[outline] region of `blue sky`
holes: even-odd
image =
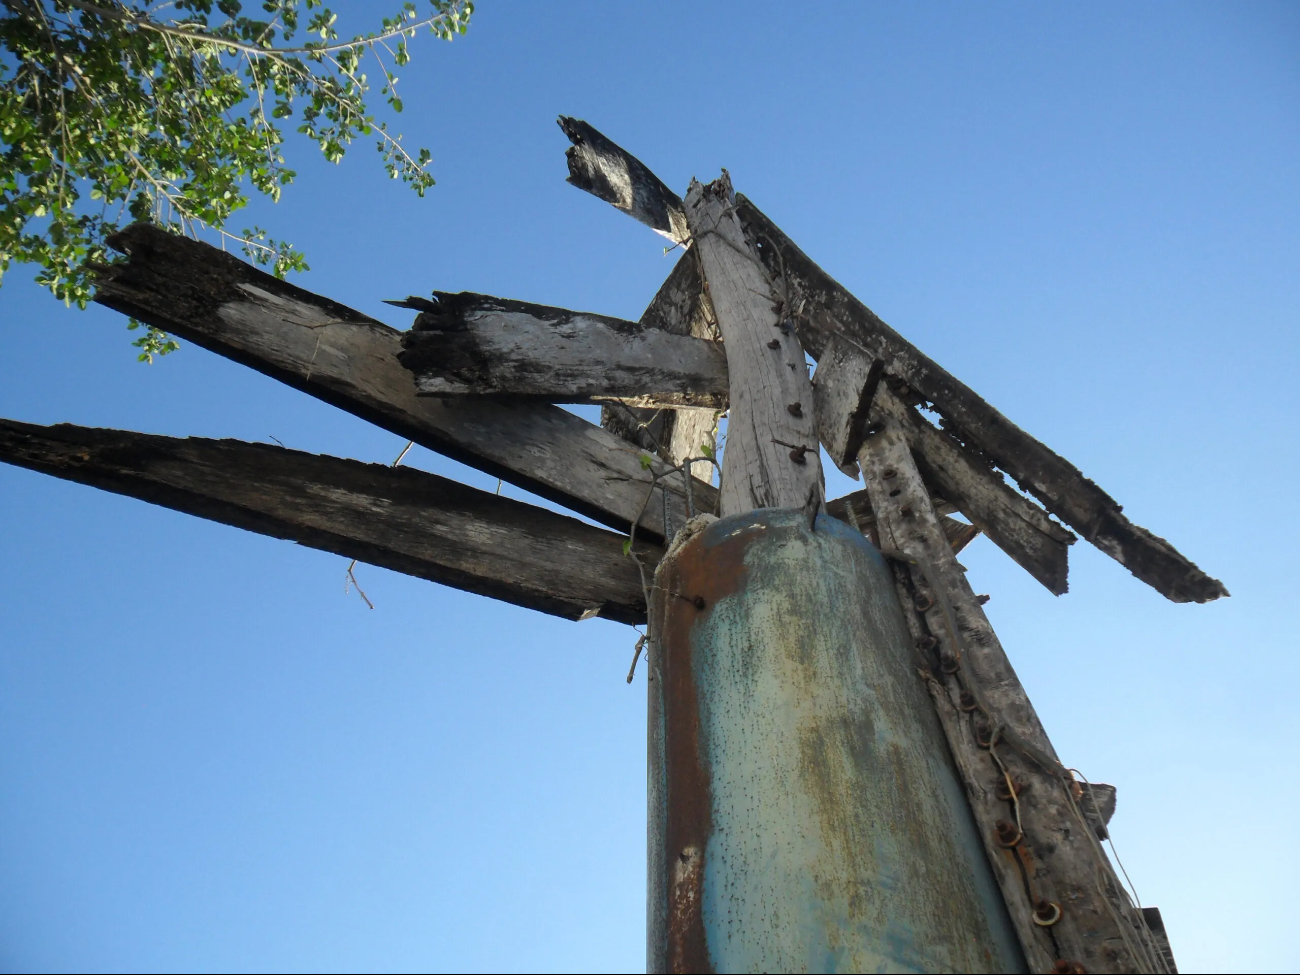
[[[1121,501],[1132,519],[1170,540],[1234,593],[1210,606],[1172,605],[1083,542],[1072,549],[1071,593],[1055,599],[983,539],[961,557],[1058,750],[1068,763],[1120,789],[1112,834],[1144,902],[1161,906],[1182,971],[1286,971],[1300,967],[1291,902],[1297,870],[1295,557],[1300,283],[1300,8],[1292,4],[523,4],[484,0],[468,35],[451,45],[421,43],[403,78],[406,140],[432,148],[438,185],[423,202],[385,178],[366,144],[332,167],[298,145],[299,180],[280,204],[249,216],[306,249],[313,270],[298,282],[403,328],[410,318],[381,299],[462,289],[636,318],[672,265],[652,232],[566,184],[559,113],[583,117],[638,155],[674,188],[729,168],[735,184],[883,318]],[[343,592],[345,560],[5,466],[0,473],[0,966],[10,970],[341,970],[640,971],[644,965],[644,683],[623,683],[635,634],[605,620],[571,624],[362,565],[357,572],[376,609]],[[391,461],[403,441],[195,347],[140,367],[116,313],[66,311],[14,268],[0,291],[0,416],[267,442],[372,461]],[[406,462],[492,489],[495,481],[417,448]]]

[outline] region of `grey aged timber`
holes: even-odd
[[[135,224],[109,240],[130,259],[102,269],[95,300],[264,373],[418,443],[621,530],[639,516],[645,531],[663,534],[663,506],[659,487],[646,505],[651,473],[664,470],[656,460],[650,472],[642,467],[640,451],[622,439],[558,407],[540,403],[418,396],[411,376],[398,362],[402,333],[352,309],[279,280],[211,246],[174,235],[147,224]],[[659,482],[668,486],[670,518],[679,525],[688,517],[688,509],[676,476]],[[698,482],[693,495],[701,507],[710,511],[716,489]]]
[[[601,426],[675,465],[714,448],[715,414],[701,410],[664,408],[648,409],[620,402],[602,404]],[[691,336],[716,342],[721,339],[711,305],[705,292],[697,254],[688,250],[677,262],[640,318],[640,324],[676,335]],[[693,465],[693,475],[708,482],[714,472],[707,462],[698,462]]]
[[[1228,594],[1223,584],[1207,575],[1164,540],[1126,519],[1120,505],[1075,467],[1007,419],[975,393],[897,333],[806,256],[779,228],[749,201],[738,194],[737,211],[771,274],[781,276],[798,312],[795,321],[805,348],[818,357],[832,335],[840,334],[862,349],[865,356],[883,360],[889,373],[899,379],[943,416],[948,436],[984,454],[1055,515],[1142,580],[1175,602],[1206,602]]]
[[[560,403],[583,403],[617,399],[630,406],[680,406],[719,409],[726,403],[727,360],[718,343],[610,317],[476,294],[433,292],[433,300],[415,297],[395,304],[420,310],[412,329],[403,335],[402,364],[414,374],[417,391],[423,395],[510,395]]]
[[[623,537],[577,520],[417,470],[376,465],[231,440],[181,439],[67,425],[44,427],[0,419],[0,460],[255,532],[276,537],[568,619],[597,615],[627,623],[643,623],[647,613],[637,567],[622,552]],[[655,546],[641,546],[641,558],[652,566],[662,552]]]
[[[856,456],[872,409],[899,422],[930,489],[950,502],[1012,558],[1054,594],[1067,592],[1067,546],[1075,540],[1073,535],[1058,525],[1037,505],[1017,493],[953,439],[920,416],[891,390],[888,382],[878,383],[879,359],[873,360],[839,337],[832,337],[820,360],[815,380],[821,440],[832,457],[856,468]]]
[[[898,575],[899,595],[950,750],[959,768],[993,868],[1032,971],[1167,972],[1157,939],[1125,893],[1097,838],[1113,808],[1113,791],[1090,810],[1091,799],[1061,765],[1039,719],[940,526],[901,424],[884,413],[875,413],[874,428],[858,455],[863,479],[875,514],[881,548],[908,560],[907,571]]]
[[[681,199],[655,176],[646,166],[584,121],[562,116],[557,122],[573,145],[566,153],[570,174],[567,181],[620,209],[675,242],[682,242],[688,235],[685,212]]]
[[[736,213],[770,275],[784,286],[787,312],[805,350],[816,359],[821,356],[832,334],[841,335],[871,359],[882,360],[887,371],[944,416],[948,438],[981,453],[1071,528],[1171,600],[1205,602],[1227,595],[1224,585],[1206,574],[1164,540],[1128,520],[1117,503],[1067,461],[1020,429],[878,318],[806,256],[783,232],[742,194],[736,194]],[[690,236],[681,232],[685,205],[646,166],[584,122],[563,117],[560,124],[575,145],[568,152],[571,183],[609,202],[678,242],[689,243]],[[1044,566],[1035,574],[1054,591],[1064,586],[1064,574]],[[936,440],[918,437],[911,446],[919,453]],[[940,466],[925,457],[930,468]],[[990,482],[999,476],[989,470]]]

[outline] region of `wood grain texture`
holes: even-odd
[[[95,300],[261,372],[429,448],[618,529],[626,529],[641,510],[651,486],[638,448],[557,406],[519,401],[418,396],[411,375],[398,363],[402,333],[352,309],[272,277],[214,247],[174,235],[147,224],[135,224],[109,241],[130,258],[101,272]],[[662,537],[664,503],[657,487],[640,520],[645,531]],[[679,525],[689,516],[681,485],[668,484],[668,507],[672,521]],[[700,482],[694,495],[707,509],[716,497],[715,488]],[[665,469],[655,460],[652,471]]]
[[[1033,971],[1048,971],[1060,959],[1081,963],[1088,972],[1159,972],[1165,970],[1145,925],[1129,901],[1084,814],[1071,787],[1036,714],[938,522],[903,429],[888,418],[867,439],[859,455],[864,483],[875,512],[882,549],[903,553],[923,566],[898,573],[900,600],[927,663],[925,676],[962,776],[995,873]],[[1006,783],[989,750],[980,746],[997,724],[1005,729],[995,752],[1018,785],[1019,818],[1024,838],[1008,848],[997,840],[996,823],[1017,823],[1016,806],[998,794]],[[1061,905],[1061,920],[1047,928],[1035,924],[1032,911],[1040,900]],[[991,713],[982,716],[972,697],[962,697],[967,673]],[[1051,769],[1007,743],[1020,740],[1043,755]],[[951,609],[958,634],[949,630],[944,605]]]
[[[687,236],[687,226],[682,200],[642,163],[584,121],[560,115],[558,124],[573,145],[565,152],[570,173],[567,182],[596,196],[635,218],[671,240],[680,244]]]
[[[310,454],[275,446],[227,440],[181,439],[67,425],[44,427],[0,419],[0,460],[255,532],[280,538],[565,618],[576,619],[591,612],[626,623],[643,623],[646,614],[639,572],[622,551],[624,537],[559,514],[479,490],[424,472]],[[640,556],[651,565],[663,554],[657,546],[645,545]]]
[[[705,447],[712,452],[715,446],[716,413],[692,409],[644,408],[619,402],[602,405],[601,425],[612,432],[654,453],[669,464],[676,465],[692,457],[702,456]],[[687,335],[720,344],[720,337],[710,303],[705,294],[697,254],[689,249],[679,259],[639,320],[644,327],[660,329],[674,335]],[[691,464],[692,476],[711,484],[715,470],[707,461]],[[718,412],[726,409],[725,401]]]
[[[818,358],[832,334],[842,334],[872,357],[883,359],[889,372],[934,406],[943,417],[949,434],[969,447],[981,451],[1048,510],[1143,581],[1175,602],[1206,602],[1229,594],[1223,584],[1207,575],[1163,539],[1130,522],[1115,501],[1065,459],[1022,430],[886,324],[806,256],[776,225],[743,196],[737,197],[737,214],[771,275],[784,275],[785,285],[800,311],[797,321],[800,337],[809,353]]]
[[[812,389],[803,351],[793,330],[784,327],[782,308],[772,284],[735,218],[730,180],[724,170],[722,178],[706,186],[693,180],[686,199],[687,219],[727,354],[731,402],[722,467],[720,512],[723,517],[760,508],[803,507],[815,491],[818,504],[824,496]]]
[[[900,424],[929,487],[950,502],[1002,549],[1054,594],[1063,594],[1068,588],[1067,548],[1075,537],[1055,523],[1040,507],[1008,487],[1001,475],[902,401],[886,383],[878,382],[880,362],[840,336],[832,336],[823,352],[814,380],[818,407],[819,435],[832,459],[842,459],[841,466],[857,473],[856,450],[866,426],[888,415]]]
[[[421,309],[411,330],[403,335],[401,363],[414,374],[417,391],[423,395],[508,395],[560,403],[586,403],[617,398],[629,406],[670,406],[721,409],[726,403],[727,367],[721,344],[615,318],[465,292],[454,294],[434,292],[433,300],[412,297],[399,305]]]

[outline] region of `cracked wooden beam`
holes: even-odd
[[[880,362],[838,337],[832,337],[822,356],[814,380],[817,395],[820,438],[831,456],[856,467],[856,458],[866,426],[888,416],[901,425],[915,460],[933,491],[951,503],[1015,561],[1055,595],[1068,590],[1068,547],[1075,537],[1053,521],[1043,509],[1008,486],[1002,478],[895,395],[888,382],[879,382]]]
[[[671,523],[681,525],[690,514],[679,476],[670,476],[651,489],[651,476],[667,470],[657,459],[646,470],[640,449],[557,406],[508,399],[418,397],[413,379],[398,361],[402,333],[357,311],[278,279],[212,246],[175,235],[148,224],[135,224],[109,239],[112,247],[128,254],[128,261],[101,268],[95,301],[252,368],[431,449],[615,528],[626,529],[638,516],[643,530],[662,538],[665,484]],[[702,482],[695,484],[692,495],[702,510],[714,510],[717,490]]]
[[[683,201],[641,162],[584,121],[561,115],[557,122],[573,145],[565,152],[570,174],[567,182],[609,203],[678,244],[690,236]]]
[[[434,292],[433,301],[415,296],[392,304],[419,310],[412,329],[403,335],[400,361],[413,375],[420,395],[508,395],[559,403],[585,403],[616,400],[635,407],[692,407],[717,410],[726,403],[727,365],[720,343],[610,317],[476,294]]]
[[[948,435],[971,449],[981,452],[1051,513],[1173,602],[1206,602],[1229,594],[1223,584],[1207,575],[1162,538],[1130,522],[1119,504],[1066,460],[1026,433],[878,318],[875,314],[805,255],[768,217],[742,195],[737,195],[737,213],[770,274],[783,280],[795,310],[800,339],[813,357],[820,357],[833,335],[840,335],[861,349],[866,358],[883,360],[886,370],[927,402],[943,417]]]
[[[644,623],[646,611],[637,565],[623,554],[624,537],[565,516],[414,469],[371,464],[233,440],[183,439],[69,425],[41,426],[0,419],[0,460],[233,526],[308,546],[568,619],[600,616],[631,624]],[[645,543],[637,549],[652,571],[663,551]]]

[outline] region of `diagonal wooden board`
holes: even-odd
[[[402,333],[355,310],[279,280],[212,246],[171,234],[147,224],[135,224],[111,238],[110,245],[128,254],[128,261],[102,268],[94,300],[257,370],[429,448],[623,531],[638,517],[645,532],[663,537],[663,487],[651,488],[651,475],[667,470],[659,460],[643,467],[643,450],[559,407],[542,403],[462,397],[418,397],[412,377],[399,363]],[[669,518],[678,526],[689,514],[678,475],[660,481],[667,486]],[[692,495],[702,510],[714,510],[717,489],[697,481]]]
[[[183,439],[69,425],[41,426],[0,419],[0,460],[258,533],[280,538],[568,619],[599,616],[630,624],[645,623],[646,609],[638,566],[623,554],[624,537],[564,515],[489,493],[420,470],[371,464],[232,440]],[[643,542],[636,549],[651,574],[663,549]]]
[[[1163,539],[1128,520],[1116,502],[1065,459],[1022,430],[887,325],[804,254],[771,220],[741,194],[736,194],[736,213],[770,275],[785,287],[790,315],[806,352],[820,358],[832,334],[841,336],[870,359],[880,359],[888,372],[945,417],[944,437],[955,444],[983,454],[1051,513],[1169,599],[1178,602],[1206,602],[1228,594],[1223,584],[1207,575]],[[678,243],[689,244],[684,203],[642,163],[585,122],[561,116],[560,125],[573,144],[566,154],[570,170],[569,182],[605,200]],[[921,464],[934,471],[947,461],[927,455],[928,448],[940,442],[926,435],[911,442]],[[1036,573],[1053,592],[1064,591],[1064,574],[1050,568]],[[972,523],[991,523],[988,512],[962,509]],[[1001,476],[991,468],[982,475],[992,484]],[[981,499],[973,496],[964,501],[974,509]]]

